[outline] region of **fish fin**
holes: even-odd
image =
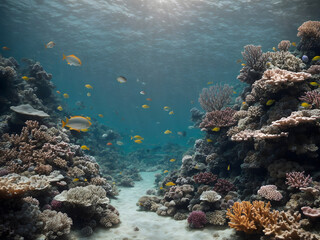
[[[47,46],[48,45],[44,44],[45,48],[47,48]]]
[[[65,61],[66,57],[63,53],[63,61],[64,59]]]
[[[80,133],[80,130],[79,129],[71,128],[69,129],[72,130],[76,131]]]
[[[65,123],[62,119],[61,123],[62,121],[62,127],[63,129],[66,125],[66,121]]]

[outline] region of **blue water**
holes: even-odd
[[[72,115],[82,114],[94,117],[101,113],[105,116],[100,121],[110,127],[127,134],[139,134],[145,138],[144,145],[153,145],[171,142],[184,144],[188,140],[177,135],[177,131],[186,131],[188,136],[201,136],[199,129],[188,129],[190,116],[189,110],[193,107],[200,107],[197,101],[201,89],[208,86],[207,81],[226,83],[233,85],[240,84],[236,78],[241,67],[235,60],[240,59],[243,46],[249,44],[262,45],[263,52],[269,50],[283,40],[298,41],[296,35],[298,26],[308,20],[320,20],[320,0],[273,0],[269,1],[257,0],[222,1],[216,0],[61,0],[53,1],[37,0],[0,0],[0,46],[8,46],[11,50],[0,54],[15,57],[18,61],[22,58],[31,58],[41,62],[46,71],[53,74],[53,81],[59,91],[70,94],[70,99],[61,99],[64,107],[69,109]],[[79,67],[68,66],[62,59],[62,54],[74,54],[82,60],[83,65]],[[115,80],[121,74],[129,80],[124,84],[120,84]],[[83,110],[76,110],[76,101],[82,101],[87,107]],[[45,49],[44,44],[53,40],[57,45],[52,49]],[[176,114],[170,115],[162,110],[164,106],[170,106]],[[95,88],[90,91],[83,86],[89,83]],[[162,133],[167,129],[174,131],[169,136]],[[149,109],[140,108],[144,104],[150,105]],[[87,92],[92,92],[91,98],[86,96]],[[147,95],[138,94],[142,89]],[[145,100],[152,97],[151,103]]]

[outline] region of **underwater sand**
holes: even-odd
[[[215,239],[217,240],[225,237],[228,239],[235,239],[230,236],[236,232],[227,227],[208,227],[203,230],[189,230],[187,226],[187,220],[180,221],[176,221],[169,217],[162,217],[153,212],[138,211],[139,207],[135,204],[141,196],[146,195],[145,193],[147,189],[153,188],[154,184],[154,176],[155,172],[142,172],[141,175],[143,180],[135,183],[135,187],[131,188],[120,188],[121,192],[116,200],[112,199],[111,204],[119,210],[121,222],[119,226],[111,229],[97,229],[93,235],[89,238],[84,239],[107,240],[121,240],[126,239],[130,240],[134,239],[143,240],[161,240],[165,239],[174,240]],[[213,237],[213,235],[218,233],[220,237]],[[134,231],[135,226],[139,228],[139,231]]]

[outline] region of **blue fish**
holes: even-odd
[[[301,59],[302,59],[302,61],[306,63],[306,62],[310,61],[309,60],[308,56],[304,55],[303,55]]]

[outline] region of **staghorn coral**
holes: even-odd
[[[299,188],[308,187],[312,181],[312,179],[310,176],[310,175],[305,176],[304,171],[302,172],[294,172],[286,173],[286,184],[293,188]]]
[[[288,51],[289,47],[290,49],[291,44],[289,40],[282,40],[278,45],[278,49],[281,51]]]
[[[313,107],[318,108],[320,107],[320,94],[319,90],[316,89],[316,90],[309,91],[305,92],[305,95],[300,97],[299,100],[304,101],[308,103]]]
[[[230,108],[227,108],[223,110],[218,110],[206,113],[205,117],[200,124],[200,128],[204,128],[209,129],[217,127],[228,127],[236,124],[237,121],[233,118],[233,114],[234,115],[236,111]]]
[[[232,87],[226,84],[222,86],[220,85],[214,85],[209,88],[203,88],[198,100],[201,106],[205,111],[210,112],[218,110],[220,110],[225,106],[231,101],[231,95],[233,91]]]
[[[283,197],[281,193],[277,190],[277,186],[273,185],[264,185],[266,186],[261,186],[257,193],[258,193],[258,195],[263,197],[269,200],[278,201],[280,201]]]

